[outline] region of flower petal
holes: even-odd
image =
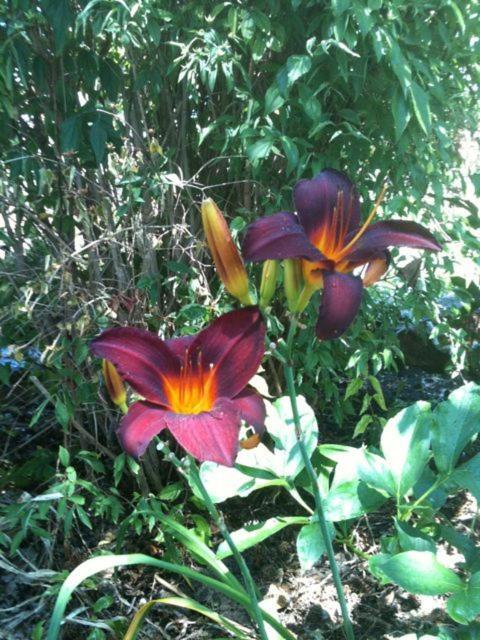
[[[105,331],[91,342],[90,347],[93,354],[111,361],[115,366],[122,377],[140,394],[147,400],[157,404],[167,404],[167,398],[165,392],[165,382],[170,375],[178,376],[180,369],[179,361],[165,343],[156,335],[147,331],[130,327],[117,327]]]
[[[196,352],[201,352],[204,367],[213,367],[216,386],[216,397],[233,398],[241,392],[256,372],[264,355],[265,345],[265,324],[257,306],[248,307],[225,314],[214,321],[205,329],[199,333],[190,348],[193,359]]]
[[[343,229],[341,224],[337,225],[337,237],[341,232],[344,234],[358,227],[360,223],[360,204],[357,190],[349,178],[343,173],[333,169],[325,169],[321,173],[311,180],[301,180],[294,186],[294,201],[301,225],[310,239],[320,233],[323,229],[332,227],[334,210],[337,206],[339,192],[343,192],[343,212],[340,217],[343,222]]]
[[[392,246],[403,246],[438,251],[441,247],[433,235],[426,228],[419,224],[411,221],[390,220],[388,221],[378,222],[369,226],[360,238],[351,248],[345,257],[353,261],[367,259],[374,253],[385,249]]]
[[[160,407],[143,402],[136,402],[129,408],[128,412],[121,421],[117,434],[123,449],[133,457],[138,458],[144,453],[154,436],[158,435],[166,426],[165,417],[168,412]]]
[[[299,224],[295,215],[287,212],[281,212],[270,216],[260,218],[248,226],[242,247],[243,256],[246,261],[255,262],[271,259],[302,258],[313,261],[321,260],[324,256],[311,244],[302,228]]]
[[[383,251],[382,254],[375,258],[369,263],[365,272],[362,278],[364,287],[368,287],[376,283],[386,272],[388,268],[390,261],[390,253],[387,251]]]
[[[165,343],[168,347],[177,357],[183,364],[185,353],[190,347],[193,343],[197,335],[189,335],[165,340]]]
[[[263,433],[266,414],[265,403],[259,394],[252,389],[245,389],[231,401],[239,412],[241,419],[254,428],[256,433]]]
[[[211,411],[192,415],[167,412],[166,417],[167,425],[172,435],[185,450],[200,461],[212,461],[227,466],[233,466],[238,450],[239,442],[240,418],[239,414],[231,400],[221,398],[216,403]]]
[[[360,307],[363,287],[361,279],[352,275],[335,272],[324,272],[324,287],[316,329],[317,338],[324,340],[336,338],[343,334],[353,321]]]

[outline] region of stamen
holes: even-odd
[[[354,237],[340,252],[336,259],[339,260],[348,253],[349,250],[361,237],[363,235],[370,224],[384,198],[387,187],[385,182],[380,193],[376,200],[372,209],[366,220]]]

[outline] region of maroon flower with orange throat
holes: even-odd
[[[185,450],[200,461],[212,461],[228,466],[233,466],[239,446],[240,427],[243,420],[259,433],[263,430],[265,415],[264,401],[252,390],[245,387],[257,371],[264,353],[265,325],[257,307],[248,307],[223,315],[196,335],[168,340],[163,340],[153,333],[130,327],[108,329],[91,342],[91,349],[94,354],[113,363],[121,376],[144,399],[134,403],[120,423],[118,436],[125,451],[137,458],[142,455],[153,438],[166,428]]]
[[[383,190],[365,222],[360,224],[360,203],[357,189],[346,175],[334,169],[326,169],[313,179],[299,181],[294,187],[294,202],[297,213],[281,212],[258,220],[248,226],[242,249],[244,260],[254,262],[275,259],[300,259],[304,283],[303,291],[299,295],[297,311],[303,310],[314,291],[323,289],[322,297],[316,329],[317,336],[321,339],[333,339],[343,334],[353,321],[359,309],[364,286],[369,286],[378,280],[387,270],[389,261],[388,247],[403,246],[435,251],[440,249],[440,245],[429,231],[415,222],[395,220],[371,223],[383,196]],[[365,264],[366,269],[362,278],[352,274],[352,270]]]

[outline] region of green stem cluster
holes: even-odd
[[[188,463],[186,469],[184,464],[176,457],[174,453],[168,450],[168,446],[162,442],[161,448],[166,455],[167,459],[173,463],[179,470],[183,474],[187,475],[193,486],[200,494],[210,515],[229,547],[242,575],[244,585],[251,603],[251,617],[257,626],[261,640],[268,640],[267,632],[265,627],[264,616],[260,608],[255,584],[247,565],[243,557],[236,546],[232,537],[225,524],[223,517],[212,500],[202,481],[194,458],[189,455],[187,459]]]
[[[284,370],[288,394],[290,398],[295,429],[299,447],[306,470],[310,480],[315,502],[315,514],[318,519],[332,573],[332,577],[336,590],[342,614],[344,632],[347,640],[354,640],[354,634],[344,593],[340,575],[335,558],[332,542],[325,517],[319,488],[317,475],[314,469],[304,443],[299,412],[297,402],[297,395],[295,387],[292,357],[292,348],[298,320],[293,316],[287,339],[287,359]]]

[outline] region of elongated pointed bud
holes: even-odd
[[[125,415],[128,410],[126,402],[126,390],[122,379],[118,373],[114,365],[110,361],[103,359],[102,362],[102,370],[104,379],[111,401],[120,408]]]
[[[244,304],[249,305],[254,303],[250,294],[248,277],[243,260],[234,242],[226,221],[220,210],[212,199],[207,199],[202,202],[201,209],[202,221],[208,245],[218,274],[228,292]]]
[[[284,289],[287,302],[287,306],[290,311],[293,312],[297,311],[297,302],[304,286],[304,281],[301,263],[300,259],[286,259],[284,262]]]
[[[278,270],[278,260],[266,260],[263,265],[260,287],[259,305],[263,308],[267,307],[271,300],[275,292]]]

